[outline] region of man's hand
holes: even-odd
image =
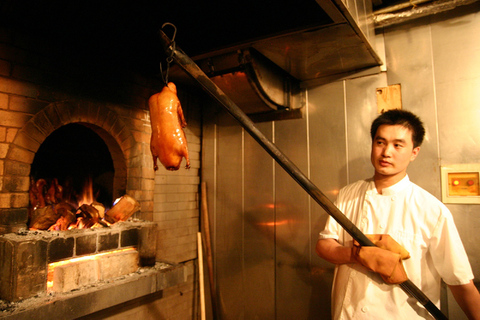
[[[356,261],[370,270],[379,273],[385,282],[391,284],[399,284],[408,280],[408,278],[402,264],[402,259],[406,259],[410,257],[408,252],[392,238],[388,235],[366,235],[376,246],[368,247],[370,246],[363,247],[358,244],[358,242],[354,241],[354,246],[352,249],[352,255]]]
[[[404,260],[410,258],[410,255],[408,251],[402,246],[393,239],[390,235],[386,234],[373,234],[369,235],[365,236],[370,239],[375,245],[376,246],[382,249],[383,249],[400,254],[403,261]]]

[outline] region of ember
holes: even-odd
[[[28,225],[30,230],[39,230],[62,231],[73,229],[83,229],[90,228],[105,227],[119,221],[125,221],[138,211],[140,207],[138,202],[130,196],[126,195],[116,200],[111,209],[106,208],[103,204],[96,201],[93,191],[91,179],[88,179],[83,192],[80,196],[76,197],[68,192],[64,187],[59,184],[57,179],[48,180],[39,178],[36,182],[32,177],[29,192],[30,199],[29,216],[29,221]]]

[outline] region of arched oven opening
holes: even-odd
[[[92,182],[92,187],[93,195],[97,201],[107,206],[112,204],[113,190],[113,179],[115,172],[111,155],[106,144],[101,137],[90,129],[80,124],[72,123],[59,128],[50,135],[41,145],[34,158],[31,168],[31,176],[34,181],[41,179],[49,181],[57,179],[59,184],[63,187],[63,198],[68,201],[78,203],[84,195],[86,185]]]
[[[31,168],[29,193],[30,199],[28,228],[38,230],[65,230],[107,226],[115,222],[104,214],[112,207],[115,197],[122,191],[113,189],[119,184],[115,182],[116,171],[109,147],[103,138],[87,124],[72,123],[63,126],[51,133],[42,144],[35,155]]]

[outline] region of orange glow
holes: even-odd
[[[112,251],[104,252],[96,254],[69,259],[56,262],[55,262],[48,264],[47,287],[47,291],[51,291],[53,287],[53,274],[54,270],[56,267],[65,265],[76,262],[83,261],[96,260],[103,256],[122,252],[126,252],[136,250],[136,249],[131,247],[129,248],[121,249]]]
[[[259,223],[259,225],[264,226],[272,226],[270,227],[284,225],[291,223],[292,220],[288,219],[284,219],[286,220],[276,221],[278,222],[271,221],[273,222],[267,222]]]
[[[84,187],[83,194],[79,197],[78,202],[78,207],[79,207],[84,204],[88,204],[88,205],[92,204],[95,200],[93,193],[93,186],[92,179],[90,178],[88,178],[86,182]]]

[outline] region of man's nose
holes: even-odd
[[[387,144],[383,149],[383,153],[382,151],[383,156],[387,156],[387,157],[391,156],[392,150],[393,150],[393,146],[389,144]]]

